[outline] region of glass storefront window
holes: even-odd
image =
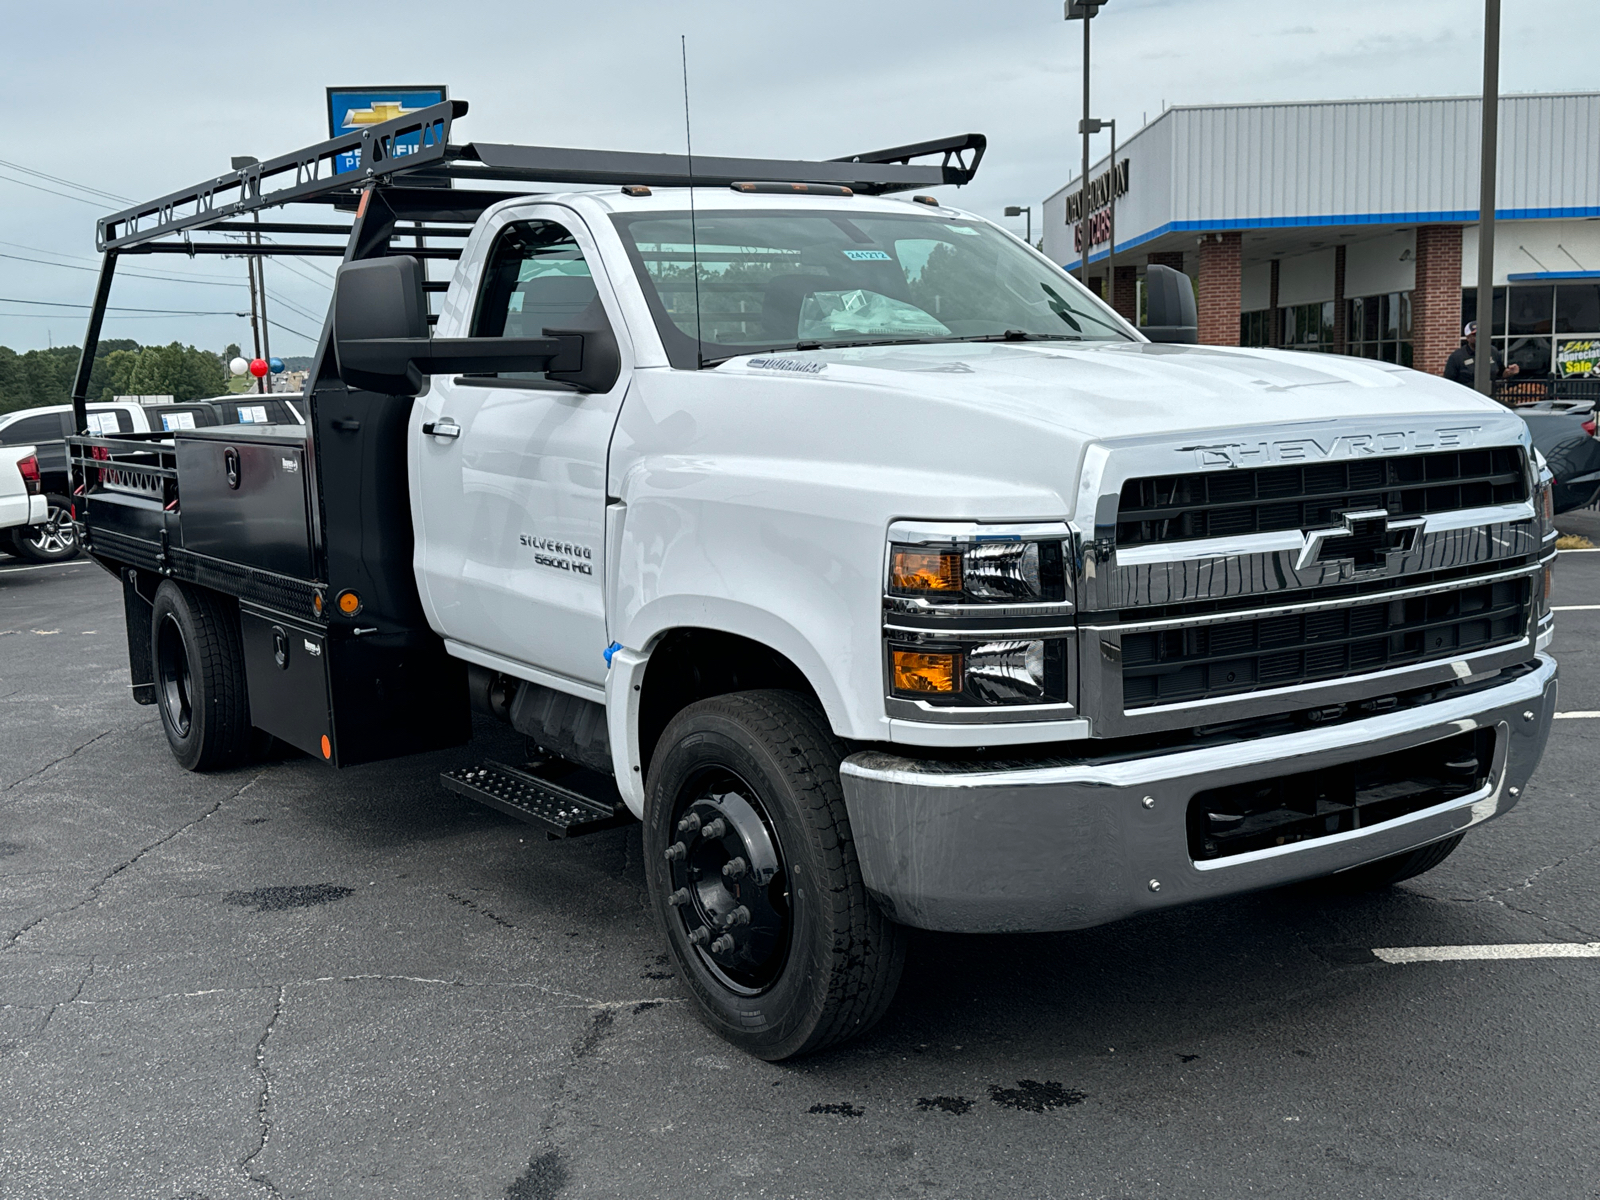
[[[1592,283],[1557,285],[1556,295],[1555,333],[1587,333],[1600,331],[1600,284]]]
[[[1534,286],[1517,285],[1510,288],[1510,332],[1511,337],[1546,334],[1552,333],[1554,310],[1554,286],[1547,284]]]
[[[1411,292],[1398,292],[1347,299],[1347,354],[1410,366],[1412,361],[1412,343]]]
[[[1575,282],[1551,285],[1546,283],[1512,284],[1509,289],[1495,288],[1495,314],[1494,347],[1504,363],[1518,365],[1520,379],[1600,377],[1600,283]],[[1476,289],[1463,289],[1463,322],[1476,318]],[[1505,314],[1509,298],[1510,334],[1506,334]]]

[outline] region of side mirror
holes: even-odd
[[[422,388],[422,375],[413,362],[415,343],[428,341],[427,310],[422,262],[412,256],[398,256],[351,262],[339,266],[335,283],[333,337],[340,375],[348,387],[385,394],[415,396]]]
[[[1169,267],[1152,264],[1146,271],[1146,312],[1148,324],[1139,329],[1152,342],[1195,344],[1198,340],[1198,315],[1193,287],[1186,274]]]
[[[337,273],[333,306],[333,339],[339,374],[348,387],[388,395],[414,397],[421,391],[423,376],[435,374],[511,371],[580,373],[584,365],[584,333],[561,333],[538,338],[435,338],[429,337],[422,263],[409,255],[345,263]]]

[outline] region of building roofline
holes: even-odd
[[[1396,96],[1332,99],[1268,101],[1183,105],[1172,105],[1163,111],[1163,116],[1173,111],[1208,111],[1228,109],[1366,105],[1414,103],[1450,103],[1466,101],[1481,101],[1481,93],[1437,96]],[[1600,91],[1584,91],[1501,93],[1501,102],[1534,99],[1555,99],[1600,98]]]
[[[1438,96],[1404,96],[1336,99],[1269,101],[1167,106],[1154,121],[1149,121],[1119,146],[1119,151],[1128,147],[1147,131],[1152,129],[1172,113],[1316,106],[1328,107],[1366,105],[1481,102],[1481,94]],[[1600,90],[1582,91],[1503,93],[1500,101],[1536,100],[1600,99]],[[1081,184],[1077,175],[1072,173],[1065,183],[1046,195],[1040,204],[1047,204],[1064,194],[1069,194]],[[1091,164],[1090,179],[1094,178],[1108,167],[1110,155],[1103,154]]]

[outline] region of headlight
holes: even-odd
[[[947,547],[891,543],[888,579],[888,595],[947,603],[1021,603],[1058,602],[1067,599],[1062,541],[1058,540],[1028,540],[1012,535],[988,537],[980,536],[967,543]]]
[[[892,695],[940,706],[956,706],[1065,703],[1067,672],[1067,642],[1063,639],[916,637],[894,637],[889,646]]]

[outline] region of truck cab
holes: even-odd
[[[1194,345],[1194,295],[1178,273],[1152,269],[1150,325],[1140,331],[1015,236],[916,187],[966,182],[983,150],[975,136],[818,163],[718,160],[449,143],[459,101],[240,172],[238,204],[295,198],[353,214],[334,298],[298,425],[73,439],[88,549],[124,581],[135,700],[156,705],[179,763],[198,770],[240,761],[265,733],[340,767],[463,743],[475,708],[527,735],[529,760],[446,771],[442,784],[563,837],[640,822],[651,903],[683,983],[711,1027],[755,1054],[781,1060],[868,1029],[892,998],[910,927],[980,933],[1080,929],[1152,909],[1310,879],[1380,887],[1436,866],[1471,828],[1514,806],[1543,752],[1557,693],[1549,656],[1550,484],[1519,417],[1460,387],[1381,362]],[[188,217],[178,194],[101,222],[107,261],[139,241],[199,233],[236,210],[216,203]],[[368,172],[312,192],[303,164],[356,148]],[[532,195],[503,186],[537,179],[608,186]],[[382,146],[409,130],[427,135],[400,169]],[[466,188],[408,186],[450,171]]]

